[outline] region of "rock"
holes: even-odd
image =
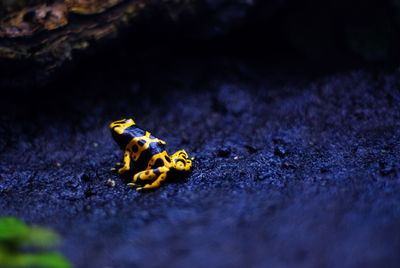
[[[115,187],[116,183],[115,184],[115,180],[109,179],[107,181],[107,186],[111,187]]]
[[[229,156],[231,152],[230,148],[226,147],[221,147],[223,148],[219,148],[218,151],[218,156],[221,157],[227,157]]]
[[[89,175],[85,174],[87,173],[83,173],[79,175],[79,177],[82,181],[86,182],[90,181],[90,179]]]
[[[278,147],[277,145],[274,149],[274,155],[278,156],[282,158],[286,155],[286,151],[283,147],[278,145]]]

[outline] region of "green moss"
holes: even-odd
[[[60,239],[58,234],[46,229],[39,227],[30,227],[26,225],[21,221],[15,218],[9,217],[0,218],[0,267],[9,268],[22,268],[27,267],[50,268],[60,268],[73,267],[61,254],[52,251],[52,248],[59,244]]]

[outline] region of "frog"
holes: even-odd
[[[138,191],[154,189],[160,187],[170,174],[176,171],[186,173],[190,171],[192,166],[192,162],[189,158],[186,150],[180,150],[169,156],[166,150],[166,142],[151,135],[151,133],[137,126],[133,119],[123,119],[112,122],[109,126],[114,140],[124,152],[123,166],[117,170],[120,175],[127,174],[132,177],[133,182],[127,184],[130,186],[134,186]]]

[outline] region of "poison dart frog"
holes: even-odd
[[[185,150],[178,151],[169,157],[166,151],[166,142],[159,139],[153,136],[148,132],[138,127],[132,119],[121,119],[110,124],[110,128],[114,139],[124,151],[124,166],[118,169],[118,173],[121,174],[128,172],[129,175],[133,175],[133,183],[127,184],[136,187],[136,190],[150,189],[159,187],[161,184],[173,170],[180,171],[189,171],[192,165],[192,161],[188,159],[188,156]]]

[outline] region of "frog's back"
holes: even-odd
[[[146,135],[146,131],[140,128],[135,125],[133,125],[128,127],[124,130],[124,134],[125,133],[129,134],[131,138],[137,138],[142,137]]]
[[[165,150],[165,143],[150,134],[146,131],[134,125],[127,128],[124,132],[129,133],[131,139],[136,141],[132,145],[132,153],[135,154],[139,148],[147,144],[147,148],[141,151],[139,156],[136,160],[131,158],[130,169],[131,171],[136,172],[144,170],[147,168],[149,162],[154,155],[161,153]]]

